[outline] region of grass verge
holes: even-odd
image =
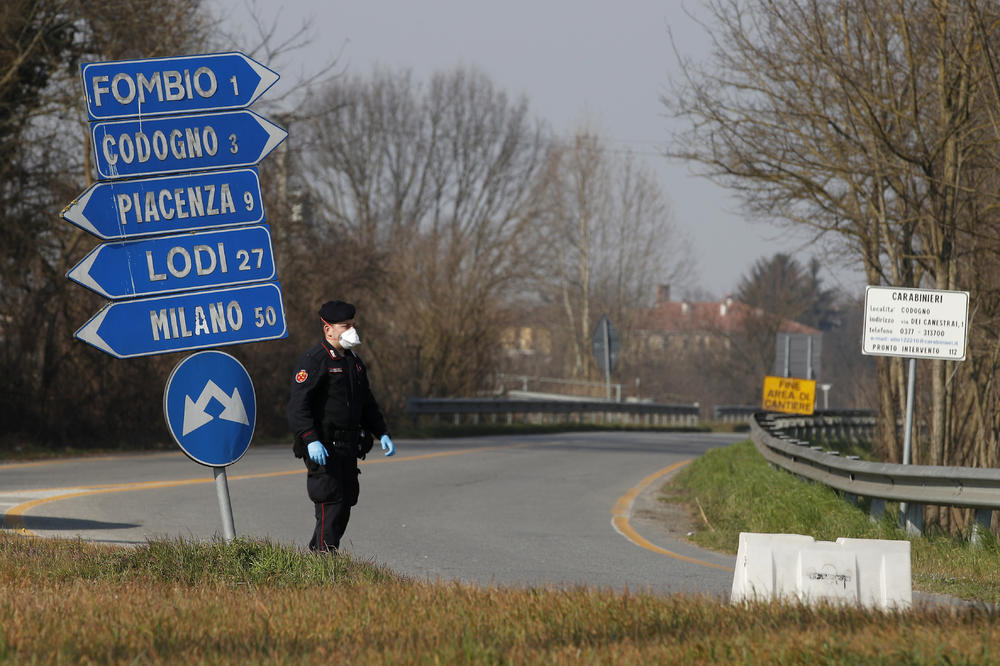
[[[661,499],[666,501],[691,503],[703,525],[691,539],[704,547],[731,553],[736,553],[740,532],[805,534],[820,540],[835,540],[839,537],[882,539],[906,539],[905,533],[897,527],[897,515],[890,504],[882,521],[873,523],[865,509],[847,503],[833,490],[821,484],[804,481],[785,471],[772,468],[756,450],[750,441],[710,451],[679,472],[664,488]],[[911,562],[915,589],[953,595],[972,600],[1000,603],[1000,545],[989,535],[978,548],[967,541],[939,534],[925,537],[911,539]]]
[[[411,581],[348,555],[318,556],[260,541],[237,540],[231,543],[157,542],[126,550],[69,541],[47,540],[0,532],[0,661],[20,663],[364,663],[580,664],[713,663],[941,663],[989,661],[1000,638],[999,616],[983,609],[933,609],[904,613],[876,613],[857,609],[775,604],[729,606],[716,600],[680,596],[662,597],[587,589],[536,589],[482,588]]]

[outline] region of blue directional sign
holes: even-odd
[[[269,228],[265,225],[233,229],[157,237],[137,240],[105,243],[98,246],[66,274],[72,280],[110,299],[116,299],[271,280],[276,277]]]
[[[240,52],[106,62],[84,63],[81,68],[89,116],[94,120],[168,114],[239,109],[250,105],[278,80],[278,74]]]
[[[110,302],[76,332],[75,337],[119,358],[125,358],[284,338],[287,333],[280,286],[276,281],[253,285]]]
[[[101,179],[111,179],[256,165],[286,138],[286,131],[250,110],[161,117],[135,120],[92,122],[91,131],[97,169]]]
[[[253,435],[256,417],[255,393],[250,376],[242,364],[230,355],[217,351],[203,351],[188,356],[175,366],[166,383],[163,402],[165,419],[171,434],[184,453],[194,461],[206,466],[223,467],[236,462],[246,453]]]
[[[103,239],[129,238],[202,229],[259,223],[265,221],[258,172],[251,168],[240,169],[121,181],[107,181],[95,183],[70,204],[62,213],[64,219]]]

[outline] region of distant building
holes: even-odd
[[[729,296],[717,301],[701,302],[685,300],[670,301],[670,289],[668,285],[661,285],[657,288],[656,303],[638,319],[636,328],[649,350],[684,350],[688,352],[712,349],[729,349],[733,336],[745,336],[749,331],[775,325],[763,309],[751,307]],[[819,330],[791,320],[782,319],[774,332],[821,336]]]
[[[547,358],[551,352],[551,334],[549,330],[536,326],[523,325],[507,327],[501,331],[501,347],[505,356],[512,359],[519,358],[530,358],[534,357]]]

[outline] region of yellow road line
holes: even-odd
[[[103,462],[136,458],[144,458],[149,459],[165,457],[178,457],[183,455],[179,452],[162,452],[158,453],[115,455],[83,456],[78,456],[67,458],[56,458],[18,463],[0,463],[0,472],[6,471],[12,469],[50,465],[77,464],[92,462]]]
[[[8,509],[5,515],[0,515],[8,529],[17,529],[30,534],[34,534],[23,527],[23,516],[32,509],[43,504],[69,499],[100,494],[169,488],[198,484],[215,483],[214,478],[198,478],[194,479],[107,484],[67,488],[68,492],[24,502]],[[637,533],[629,522],[628,515],[635,498],[646,488],[660,478],[692,462],[685,460],[662,469],[644,478],[617,501],[612,511],[612,524],[615,529],[633,543],[645,549],[691,563],[732,571],[732,568],[678,554],[655,545]],[[473,453],[539,445],[539,442],[525,442],[516,444],[460,449],[456,450],[389,458],[382,457],[360,462],[361,465],[383,463],[415,461]],[[270,478],[305,473],[303,468],[283,471],[227,476],[230,481]],[[37,490],[32,492],[55,492],[63,489],[55,488],[47,490]]]
[[[667,550],[652,543],[640,535],[630,525],[628,517],[635,498],[650,485],[664,476],[673,472],[690,463],[693,459],[689,459],[674,464],[660,470],[644,478],[617,501],[612,510],[612,526],[627,539],[642,548],[687,562],[732,572],[733,568],[683,555]]]
[[[67,488],[68,492],[61,493],[48,497],[35,499],[13,506],[0,516],[2,524],[8,529],[20,530],[30,534],[34,534],[23,526],[23,517],[25,513],[42,504],[68,499],[107,493],[168,488],[215,482],[214,478],[197,478],[182,480],[140,482],[117,484],[105,484]],[[526,442],[516,444],[462,449],[442,452],[360,461],[361,465],[381,463],[415,461],[478,452],[522,447],[538,444]],[[304,467],[285,471],[227,476],[228,481],[268,478],[305,473]],[[58,492],[61,488],[31,490],[31,492]]]

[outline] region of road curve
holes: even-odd
[[[746,436],[703,433],[624,432],[620,431],[397,441],[398,455],[388,459],[376,453],[362,464],[361,497],[342,545],[356,556],[380,562],[401,573],[422,579],[460,581],[482,585],[587,586],[659,593],[683,592],[727,596],[732,582],[733,557],[696,549],[656,517],[655,490],[669,474],[709,449],[739,441]],[[7,529],[23,529],[42,536],[77,537],[97,542],[138,543],[156,537],[210,538],[222,532],[212,469],[197,465],[179,452],[112,456],[0,465],[0,514]],[[286,447],[254,447],[227,472],[237,534],[303,546],[312,530],[312,505],[305,496],[304,469]]]

